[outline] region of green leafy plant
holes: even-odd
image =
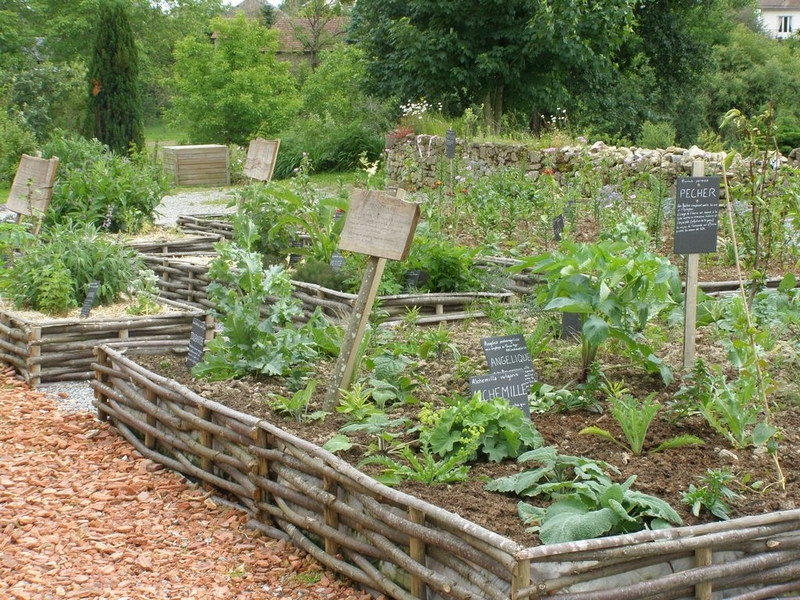
[[[648,371],[660,374],[665,384],[672,382],[672,372],[638,333],[643,331],[649,320],[676,303],[681,291],[677,270],[667,259],[658,256],[642,247],[631,247],[626,242],[604,241],[594,244],[578,244],[563,240],[560,250],[526,259],[511,268],[512,272],[528,269],[546,278],[547,284],[539,299],[546,309],[580,314],[582,319],[580,381],[586,381],[590,367],[603,343],[611,337],[621,343],[623,349]]]
[[[391,418],[384,412],[378,412],[372,414],[362,422],[351,422],[341,427],[339,431],[343,434],[355,432],[361,432],[372,437],[373,441],[366,450],[366,454],[383,453],[398,453],[408,442],[402,442],[411,420],[405,417]]]
[[[719,519],[726,520],[730,519],[730,508],[726,501],[734,500],[743,497],[727,485],[736,480],[735,476],[728,466],[720,469],[708,469],[705,475],[697,476],[701,486],[689,485],[688,490],[681,492],[682,502],[691,506],[692,514],[697,517],[704,508]]]
[[[372,398],[372,390],[361,382],[356,382],[348,389],[342,389],[338,405],[336,407],[336,411],[342,414],[349,420],[358,423],[364,422],[372,416],[384,412],[375,403]]]
[[[607,430],[594,426],[584,428],[579,433],[583,435],[595,435],[601,437],[629,450],[635,455],[642,455],[647,432],[657,412],[661,409],[661,405],[654,401],[655,393],[651,393],[642,402],[626,392],[615,396],[611,396],[608,400],[611,406],[610,413],[620,426],[627,441],[627,446],[618,440]],[[658,452],[666,449],[683,447],[691,445],[703,445],[705,441],[693,435],[680,435],[660,443],[650,452]]]
[[[608,479],[588,481],[585,485],[566,496],[559,496],[555,502],[545,509],[521,502],[518,506],[518,512],[525,523],[534,525],[528,531],[538,531],[542,544],[549,544],[589,539],[607,535],[618,535],[638,531],[645,528],[660,529],[682,524],[681,518],[668,503],[658,498],[630,489],[636,477],[632,476],[622,483],[615,483]]]
[[[487,402],[482,400],[479,393],[470,398],[456,397],[450,407],[434,411],[429,407],[424,407],[419,416],[422,427],[420,438],[430,445],[431,450],[440,456],[449,456],[455,453],[459,453],[467,446],[474,447],[475,455],[470,458],[485,457],[494,462],[516,457],[525,451],[543,444],[543,439],[532,423],[519,408],[510,406],[506,400],[496,399]]]
[[[127,309],[128,314],[139,315],[155,314],[160,310],[161,306],[156,300],[159,293],[156,274],[150,269],[141,269],[131,284],[128,290],[128,295],[130,303]]]
[[[39,237],[24,247],[23,252],[7,269],[0,270],[0,288],[19,309],[25,307],[53,314],[63,314],[82,303],[88,293],[89,285],[95,281],[100,283],[97,293],[97,304],[111,304],[119,300],[128,290],[137,273],[144,268],[141,258],[132,250],[103,235],[91,223],[81,224],[68,222],[44,227]]]
[[[303,420],[323,418],[325,413],[318,411],[309,415],[308,408],[317,386],[317,381],[311,379],[306,386],[306,387],[296,391],[292,396],[284,396],[277,394],[271,394],[267,402],[273,409],[282,414],[286,414],[298,422],[302,422]]]
[[[416,452],[409,446],[402,448],[399,459],[385,455],[370,455],[359,463],[359,468],[365,466],[374,464],[383,467],[383,471],[374,477],[380,482],[390,486],[399,484],[403,481],[415,481],[428,485],[466,481],[470,468],[468,463],[476,448],[477,440],[473,438],[456,452],[440,459],[427,443],[421,442],[419,450]]]
[[[161,166],[153,162],[145,152],[134,152],[126,156],[115,154],[96,140],[89,141],[72,134],[57,131],[41,151],[44,157],[58,156],[60,162],[49,209],[45,216],[45,222],[52,224],[72,220],[82,223],[89,223],[112,232],[137,233],[146,225],[154,222],[156,208],[169,188],[169,182]]]
[[[757,383],[753,377],[746,373],[742,373],[739,378],[730,383],[718,365],[707,366],[703,359],[698,359],[692,371],[684,380],[684,384],[676,394],[676,411],[683,415],[695,413],[701,414],[712,428],[723,436],[736,448],[763,445],[773,440],[779,430],[762,418],[762,406],[758,403]]]
[[[296,377],[310,368],[311,361],[319,358],[321,349],[312,330],[319,328],[325,329],[333,326],[318,312],[302,325],[295,324],[294,320],[303,314],[300,301],[293,297],[291,282],[285,270],[278,266],[264,268],[259,254],[247,251],[229,242],[221,242],[215,245],[218,256],[211,264],[209,275],[212,280],[208,287],[208,295],[215,307],[214,314],[221,325],[222,333],[208,343],[204,359],[192,369],[195,376],[218,380],[233,378],[249,374],[269,376],[279,375]]]

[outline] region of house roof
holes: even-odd
[[[759,5],[761,10],[800,10],[800,0],[760,0]]]
[[[305,51],[302,43],[298,38],[298,30],[301,32],[310,32],[311,27],[308,21],[302,18],[293,17],[281,12],[272,27],[278,31],[279,39],[279,51],[287,53],[301,53]],[[327,38],[341,38],[346,35],[350,22],[350,17],[339,16],[333,17],[325,23],[323,29]]]

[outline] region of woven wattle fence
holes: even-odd
[[[12,365],[33,388],[45,382],[92,379],[93,375],[91,365],[94,359],[94,347],[104,343],[122,340],[135,340],[139,342],[156,342],[164,346],[185,345],[194,318],[206,319],[206,312],[183,303],[158,299],[168,309],[162,314],[137,316],[105,317],[31,319],[9,310],[0,309],[0,361]]]
[[[718,523],[529,548],[410,495],[385,487],[325,450],[282,430],[275,424],[230,409],[138,365],[129,353],[108,344],[97,347],[93,385],[99,418],[109,420],[142,455],[199,482],[234,495],[236,504],[252,516],[251,524],[274,537],[290,540],[326,566],[371,590],[399,600],[473,599],[514,600],[555,596],[567,600],[699,599],[726,598],[758,600],[800,590],[800,509]]]
[[[377,307],[388,315],[387,322],[403,319],[410,310],[418,310],[418,323],[422,324],[450,320],[482,317],[481,306],[489,302],[509,303],[515,300],[515,294],[507,292],[473,292],[432,294],[420,293],[379,296],[376,300]],[[213,303],[207,298],[207,288],[211,280],[208,275],[210,256],[182,257],[163,256],[158,254],[142,255],[146,266],[154,271],[158,277],[158,286],[162,297],[186,303],[204,309],[213,307]],[[309,317],[318,307],[325,314],[335,320],[348,319],[358,295],[338,291],[314,284],[292,280],[293,296],[302,301],[304,313]]]

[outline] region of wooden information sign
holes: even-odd
[[[192,319],[192,325],[189,342],[186,366],[191,369],[202,360],[204,350],[207,328],[206,323],[203,319],[197,318]]]
[[[353,375],[356,359],[387,259],[402,260],[408,255],[420,214],[419,206],[377,191],[356,190],[351,198],[350,206],[340,238],[339,249],[369,255],[358,296],[355,301],[352,314],[342,342],[342,347],[334,369],[332,380],[323,403],[323,410],[330,411],[336,406],[342,389],[349,388]]]
[[[244,175],[252,179],[263,181],[271,181],[280,145],[280,139],[272,140],[267,140],[260,138],[256,138],[250,142],[246,159],[244,170]]]
[[[58,164],[58,158],[44,159],[23,154],[12,184],[6,204],[7,208],[19,215],[18,222],[21,222],[22,216],[41,218],[47,210],[52,196],[56,171]],[[33,231],[37,235],[39,228],[39,222]]]
[[[100,284],[98,281],[94,281],[89,284],[88,292],[81,309],[80,317],[84,318],[89,316],[91,309],[94,305],[96,299]]]
[[[531,388],[527,383],[528,376],[523,368],[470,377],[470,388],[473,395],[480,392],[483,400],[487,401],[497,398],[502,398],[507,400],[511,406],[515,406],[521,409],[526,416],[530,417],[530,409],[528,396]]]
[[[408,255],[420,214],[418,204],[410,203],[377,191],[355,190],[353,194],[345,223],[340,238],[339,249],[394,260],[404,260]]]

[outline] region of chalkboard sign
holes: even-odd
[[[565,225],[565,219],[563,213],[553,219],[553,226],[554,236],[556,241],[561,241],[562,237],[562,233]]]
[[[87,295],[82,306],[80,316],[84,318],[89,316],[91,310],[95,303],[100,284],[99,282],[95,281],[90,283],[88,290]]]
[[[193,318],[187,357],[187,368],[191,369],[202,360],[205,344],[206,324],[204,320],[199,318]]]
[[[445,150],[447,159],[455,159],[456,141],[456,135],[455,130],[449,129],[446,131],[445,142]]]
[[[345,265],[345,260],[344,256],[337,252],[333,252],[331,258],[330,264],[333,270],[338,271]]]
[[[530,410],[528,397],[531,386],[526,383],[528,375],[524,369],[511,370],[470,377],[470,388],[473,395],[480,392],[483,401],[489,401],[495,398],[502,398],[507,400],[511,406],[519,407],[530,419]]]
[[[525,372],[528,391],[537,380],[535,371],[523,334],[483,338],[481,342],[486,359],[488,363],[490,372],[495,373],[521,369]]]
[[[582,321],[580,313],[572,313],[562,312],[562,325],[561,338],[566,340],[571,339],[579,339],[582,334]]]
[[[676,203],[674,233],[674,252],[678,254],[695,254],[716,252],[720,201],[719,195],[720,185],[720,177],[691,177],[689,178],[679,178],[676,183]]]

